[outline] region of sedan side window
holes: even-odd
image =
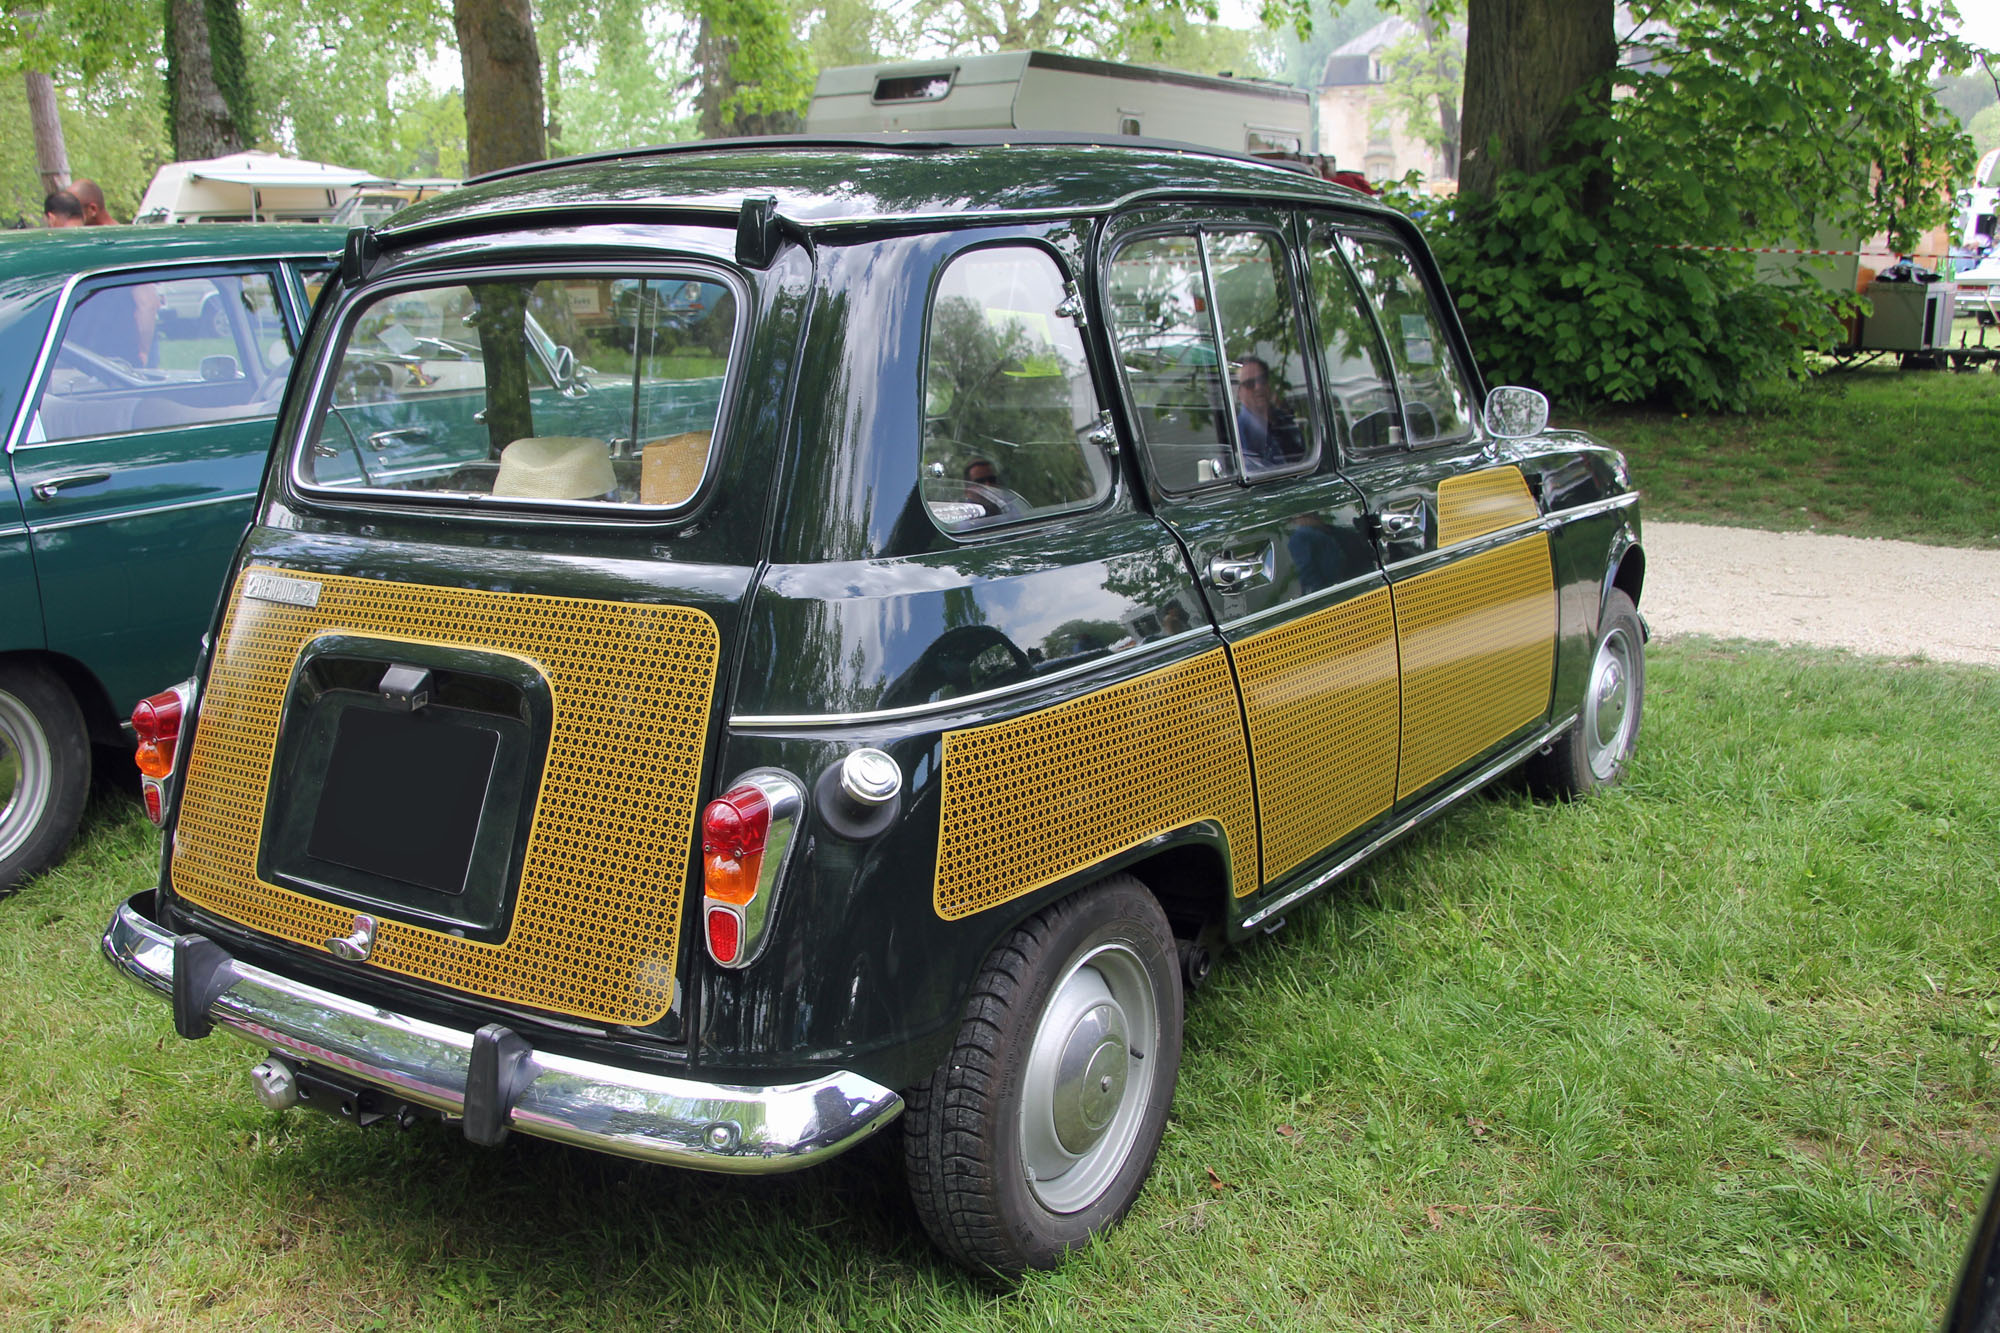
[[[273,277],[259,273],[140,281],[103,286],[89,292],[69,316],[31,420],[27,439],[31,443],[113,435],[275,415],[291,347]]]
[[[1474,429],[1470,383],[1450,345],[1446,325],[1409,252],[1401,245],[1383,238],[1342,236],[1340,245],[1379,316],[1403,398],[1405,422],[1410,448],[1469,437]]]
[[[1340,255],[1338,238],[1330,226],[1316,222],[1312,231],[1310,274],[1329,403],[1333,416],[1345,429],[1354,450],[1373,452],[1399,444],[1393,374],[1368,307]]]
[[[940,279],[927,333],[924,391],[923,494],[932,519],[948,532],[959,532],[1092,506],[1109,494],[1113,482],[1105,449],[1092,440],[1101,409],[1077,324],[1062,308],[1066,295],[1063,275],[1049,253],[1017,246],[974,250],[953,260]]]

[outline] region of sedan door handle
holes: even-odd
[[[1227,552],[1219,553],[1211,558],[1207,566],[1207,578],[1211,586],[1223,593],[1240,592],[1255,584],[1267,582],[1273,577],[1274,548],[1267,544],[1257,555],[1247,558],[1238,558]]]
[[[378,453],[386,451],[391,445],[407,441],[414,442],[428,442],[434,437],[434,429],[429,426],[406,427],[386,429],[372,433],[368,437],[369,445]]]
[[[100,471],[74,474],[49,479],[34,485],[31,492],[36,501],[53,502],[61,489],[80,487],[105,483],[112,479],[109,472]]]
[[[1426,518],[1424,502],[1420,499],[1397,507],[1381,509],[1376,516],[1376,530],[1383,542],[1422,542],[1426,535]]]

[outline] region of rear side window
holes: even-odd
[[[1382,238],[1343,236],[1340,245],[1379,316],[1401,393],[1409,447],[1415,448],[1469,437],[1474,429],[1471,386],[1447,337],[1444,321],[1409,252],[1400,245]]]
[[[29,427],[27,442],[38,443],[194,426],[275,415],[291,355],[290,337],[270,273],[150,279],[102,286],[88,293],[69,316]]]
[[[708,469],[737,322],[737,295],[720,277],[696,274],[567,274],[395,289],[375,296],[350,314],[329,390],[295,463],[298,482],[312,487],[524,502],[674,507],[691,501]]]
[[[1058,311],[1067,297],[1062,272],[1048,252],[1017,246],[973,250],[953,260],[939,280],[928,325],[924,382],[923,492],[928,511],[939,527],[954,533],[1091,507],[1110,493],[1113,473],[1104,447],[1092,438],[1099,425],[1100,405],[1089,371],[1082,334],[1072,316]]]

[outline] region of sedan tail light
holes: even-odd
[[[157,825],[164,823],[168,811],[164,783],[175,771],[182,732],[195,713],[195,680],[189,679],[141,701],[130,716],[137,741],[135,762],[142,776],[142,792],[149,818]]]

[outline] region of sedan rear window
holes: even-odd
[[[708,470],[737,321],[737,296],[720,277],[698,274],[563,275],[391,289],[351,313],[330,387],[297,460],[295,476],[304,486],[361,492],[415,492],[433,499],[469,498],[544,503],[677,507],[692,500]]]

